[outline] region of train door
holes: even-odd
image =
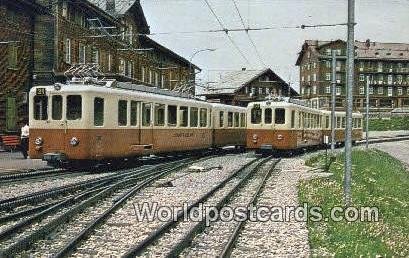
[[[53,133],[53,139],[48,144],[55,145],[47,147],[56,152],[66,153],[66,142],[67,126],[67,122],[66,118],[63,114],[65,113],[66,108],[65,99],[62,95],[58,94],[50,94],[49,99],[49,107],[51,107],[51,117],[52,123],[56,125],[58,129],[58,133]]]
[[[144,102],[140,103],[141,109],[141,121],[140,125],[141,125],[139,138],[140,140],[140,144],[146,146],[145,149],[150,149],[154,147],[153,144],[154,137],[153,134],[153,103],[149,103]]]

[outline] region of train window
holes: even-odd
[[[76,120],[81,119],[82,115],[82,99],[81,95],[71,95],[67,96],[67,115],[66,113],[67,120]]]
[[[240,116],[240,126],[244,128],[245,126],[246,128],[246,115],[245,113],[241,113]]]
[[[207,125],[207,109],[205,108],[201,108],[200,111],[200,127],[206,127]]]
[[[225,112],[221,111],[219,113],[219,127],[222,128],[224,127],[224,113]]]
[[[187,127],[188,125],[188,107],[184,106],[182,106],[179,108],[180,122],[180,126],[183,127]]]
[[[48,97],[46,96],[35,96],[34,99],[33,103],[34,107],[34,119],[37,120],[47,120],[48,118]]]
[[[104,122],[104,100],[105,99],[96,97],[95,99],[94,97],[94,125],[97,126],[103,126]]]
[[[191,107],[190,110],[190,127],[198,127],[198,108],[194,107]]]
[[[138,102],[136,101],[131,101],[130,105],[130,125],[132,126],[136,126],[138,122]]]
[[[151,103],[143,103],[142,106],[142,125],[145,126],[151,126],[151,110],[152,108]]]
[[[295,128],[295,112],[296,111],[292,110],[291,115],[291,128]]]
[[[285,124],[285,109],[281,108],[277,108],[276,110],[275,108],[275,124]]]
[[[56,96],[52,96],[52,119],[55,120],[61,120],[62,118],[62,96],[60,95],[54,95]]]
[[[167,114],[168,122],[168,126],[175,127],[177,124],[177,107],[178,106],[168,105],[168,112],[167,110],[168,116]]]
[[[261,122],[262,110],[258,107],[253,107],[251,111],[251,123],[254,124],[260,124]]]
[[[228,112],[228,127],[233,127],[233,113],[232,112]]]
[[[127,124],[127,104],[128,104],[126,100],[119,100],[118,103],[118,125],[121,126],[126,126]]]
[[[164,126],[165,124],[165,109],[166,105],[164,104],[154,104],[154,125],[157,126]]]
[[[203,108],[201,108],[200,111],[200,127],[207,127],[207,109]]]
[[[272,110],[271,108],[267,108],[265,109],[264,122],[266,124],[271,124],[272,122]]]
[[[234,127],[240,127],[240,114],[236,112],[234,114]]]

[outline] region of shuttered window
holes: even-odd
[[[10,131],[16,130],[16,107],[16,99],[13,97],[9,97],[8,96],[6,106],[7,104],[6,117],[6,128],[9,132]]]

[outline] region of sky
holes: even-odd
[[[195,51],[208,48],[215,48],[214,52],[202,52],[194,56],[193,63],[202,68],[202,72],[197,76],[201,82],[212,81],[222,72],[228,70],[238,70],[244,67],[248,69],[261,69],[268,66],[297,90],[299,86],[299,71],[295,64],[299,52],[304,41],[308,39],[329,40],[341,39],[346,40],[346,26],[299,29],[293,28],[284,28],[303,25],[332,24],[345,23],[347,19],[347,0],[207,0],[226,29],[243,28],[240,17],[234,6],[235,1],[246,27],[254,28],[271,27],[276,29],[257,31],[250,31],[249,34],[255,45],[254,47],[245,31],[228,33],[242,53],[238,51],[223,32],[211,33],[192,33],[182,34],[173,32],[211,30],[222,28],[207,5],[205,0],[140,0],[152,34],[159,33],[170,33],[150,36],[155,40],[189,60]],[[355,39],[362,41],[368,39],[372,41],[409,43],[409,0],[356,0],[356,13]]]

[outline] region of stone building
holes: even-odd
[[[355,110],[363,110],[365,106],[365,87],[368,81],[369,85],[370,106],[372,111],[383,112],[388,112],[396,108],[409,107],[409,44],[397,43],[388,43],[372,42],[368,40],[364,42],[355,41],[355,73],[354,94],[353,92]],[[336,68],[336,105],[339,110],[345,108],[346,78],[346,42],[341,40],[331,41],[306,40],[302,47],[297,60],[296,65],[300,67],[300,94],[303,99],[310,99],[314,106],[319,106],[323,108],[330,108],[331,86],[331,51],[335,50],[337,55]]]
[[[243,68],[241,71],[231,71],[221,75],[215,82],[212,82],[203,94],[208,101],[241,106],[247,106],[248,102],[264,100],[268,97],[295,97],[299,94],[292,88],[288,84],[269,68],[262,70],[248,70]]]
[[[35,3],[29,0],[4,0],[0,2],[0,132],[4,131],[8,132],[17,130],[18,122],[24,118],[28,111],[28,92],[32,84],[34,59],[33,57],[34,41],[33,35],[34,31],[34,22],[37,16],[47,14],[48,10],[42,6]]]
[[[1,35],[0,53],[5,53],[0,68],[1,75],[0,82],[0,132],[12,133],[16,131],[18,120],[22,120],[28,116],[27,92],[34,85],[40,85],[51,84],[55,82],[64,82],[71,76],[65,72],[74,65],[83,64],[96,64],[105,77],[150,86],[158,86],[163,88],[174,89],[186,84],[190,74],[194,76],[194,71],[199,68],[191,64],[184,58],[149,38],[150,29],[139,0],[124,1],[120,0],[22,0],[15,1],[5,0],[0,2],[2,15],[0,24],[1,29]]]

